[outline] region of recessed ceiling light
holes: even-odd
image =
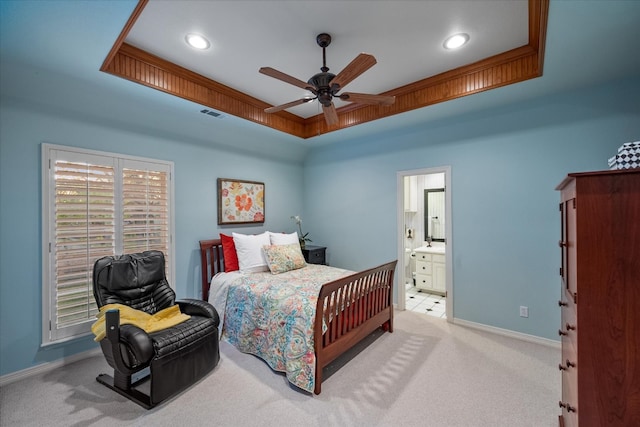
[[[185,39],[187,43],[192,47],[197,49],[202,50],[209,48],[210,44],[208,40],[202,36],[198,34],[191,33],[186,35]]]
[[[466,44],[469,39],[469,35],[465,33],[460,33],[451,36],[444,41],[443,46],[447,49],[456,49]]]

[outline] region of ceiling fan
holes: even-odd
[[[317,35],[316,41],[323,51],[323,65],[320,73],[315,74],[306,82],[269,67],[262,67],[258,72],[310,91],[315,97],[307,97],[280,105],[264,109],[265,113],[272,113],[283,110],[318,99],[323,108],[324,117],[329,126],[333,125],[338,123],[338,115],[333,100],[334,96],[346,102],[374,105],[392,105],[395,101],[395,96],[376,95],[350,92],[338,93],[347,84],[376,64],[376,58],[369,54],[361,53],[336,75],[330,73],[326,63],[326,48],[331,42],[331,35],[324,33]]]

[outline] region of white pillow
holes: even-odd
[[[246,235],[233,232],[232,234],[238,258],[239,265],[239,269],[244,272],[254,272],[267,271],[269,270],[267,262],[262,249],[264,245],[271,245],[269,234],[265,231],[264,233],[256,235]]]
[[[294,232],[289,234],[269,232],[270,240],[270,245],[286,245],[288,244],[299,243],[298,233]]]

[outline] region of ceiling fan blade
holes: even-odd
[[[315,98],[303,98],[298,100],[283,104],[280,105],[267,108],[264,111],[267,113],[273,113],[290,108],[291,107],[303,104],[311,101]]]
[[[343,87],[377,63],[375,57],[369,54],[361,53],[331,80],[330,86],[336,85],[341,88]]]
[[[329,106],[324,106],[323,104],[323,111],[327,125],[332,126],[338,123],[339,121],[336,109],[332,101]]]
[[[314,88],[309,84],[289,75],[274,69],[270,67],[263,67],[259,69],[259,72],[268,76],[275,78],[303,89],[310,90],[314,91]]]
[[[364,104],[381,105],[387,106],[395,103],[395,96],[376,95],[359,93],[346,92],[339,95],[339,98],[344,101],[348,102]]]

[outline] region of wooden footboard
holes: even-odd
[[[328,283],[322,286],[317,303],[314,330],[314,348],[316,357],[314,394],[320,394],[323,368],[381,326],[386,330],[393,333],[393,304],[392,299],[394,274],[397,261],[393,261],[368,270],[356,273]],[[224,270],[223,252],[220,239],[200,240],[202,279],[202,299],[208,300],[211,279],[215,274]]]
[[[314,393],[319,394],[321,390],[322,376],[322,371],[325,366],[381,326],[386,330],[393,333],[393,283],[394,273],[397,261],[393,261],[386,264],[327,283],[321,289],[316,308],[316,315],[314,333],[316,360]]]

